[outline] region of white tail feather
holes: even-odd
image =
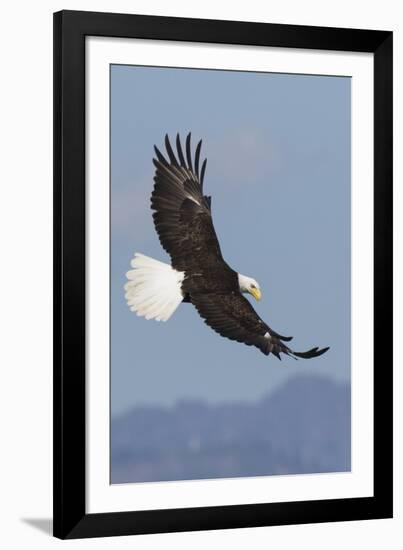
[[[184,278],[184,273],[175,270],[170,265],[151,258],[137,252],[131,262],[133,269],[127,272],[126,276],[128,280],[124,286],[125,290],[125,296],[129,308],[139,316],[143,316],[147,319],[153,319],[165,321],[169,319],[180,304],[184,297],[181,290],[181,285]]]

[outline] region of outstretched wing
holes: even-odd
[[[284,337],[274,331],[260,318],[247,299],[238,292],[227,293],[191,294],[190,299],[203,319],[205,323],[220,335],[239,342],[259,348],[266,355],[272,353],[280,360],[280,352],[295,358],[310,358],[317,357],[326,352],[329,348],[313,348],[305,352],[295,352],[283,342],[291,340],[291,337]]]
[[[151,207],[154,211],[153,216],[155,227],[162,246],[170,254],[174,269],[184,270],[197,266],[198,258],[202,257],[204,266],[223,261],[211,214],[211,197],[203,196],[203,182],[207,160],[206,158],[200,167],[200,154],[202,141],[198,142],[193,162],[191,148],[191,134],[189,133],[186,139],[185,155],[183,152],[179,135],[177,135],[176,142],[177,153],[175,154],[166,134],[165,143],[168,159],[164,157],[157,147],[154,147],[156,156],[153,160],[156,170],[154,180],[155,184],[151,199]]]

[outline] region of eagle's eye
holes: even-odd
[[[253,284],[251,284],[251,288],[254,289],[257,287]]]

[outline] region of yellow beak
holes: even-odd
[[[250,287],[249,292],[258,302],[261,299],[262,295],[260,290],[256,288],[251,288]]]

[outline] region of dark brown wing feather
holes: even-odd
[[[293,352],[282,340],[290,340],[290,337],[282,337],[270,328],[258,315],[247,299],[239,292],[218,294],[191,294],[190,299],[205,322],[210,327],[220,335],[239,342],[259,348],[266,355],[272,353],[280,360],[280,352],[293,357],[308,358],[318,357],[330,348],[314,348],[305,352]]]
[[[151,199],[151,205],[155,227],[162,246],[170,254],[174,268],[188,273],[213,270],[214,274],[219,269],[227,270],[228,266],[223,259],[211,216],[211,199],[203,194],[202,186],[205,172],[206,159],[203,164],[199,175],[201,144],[201,140],[196,147],[194,163],[192,159],[191,144],[191,134],[186,138],[185,155],[178,135],[176,141],[177,152],[175,155],[167,135],[165,139],[165,143],[168,159],[155,147],[156,158],[152,159],[156,168],[154,188]]]

